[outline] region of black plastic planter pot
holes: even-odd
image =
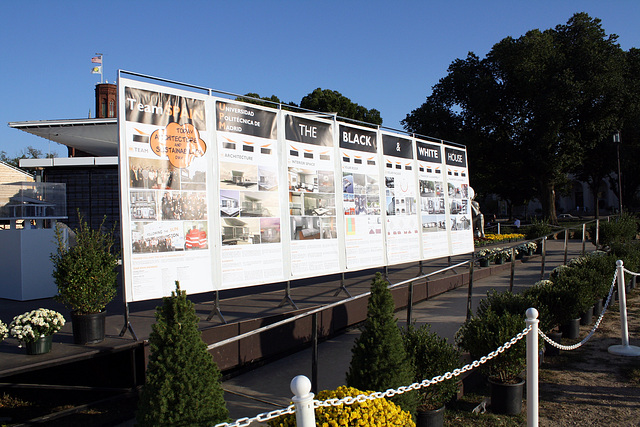
[[[71,313],[73,336],[75,344],[95,344],[103,341],[105,337],[105,327],[106,311],[103,310],[102,312],[89,314],[78,314],[74,312]]]
[[[444,419],[445,405],[440,408],[435,410],[418,410],[417,414],[417,418],[416,427],[442,427],[444,424]]]
[[[593,315],[593,307],[592,307],[588,309],[581,315],[580,322],[581,325],[589,325],[592,323]]]
[[[602,314],[603,307],[603,303],[602,299],[598,299],[595,304],[593,310],[593,316],[597,318]]]
[[[575,318],[577,319],[572,319],[568,321],[560,327],[563,337],[570,339],[577,339],[579,336],[580,328],[579,330],[580,324],[580,318]]]
[[[491,387],[491,412],[498,414],[516,415],[522,413],[522,401],[525,381],[519,378],[519,382],[513,384],[497,382],[490,379],[489,380]]]

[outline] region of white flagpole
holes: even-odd
[[[100,64],[101,84],[104,83],[103,74],[103,54],[101,53],[94,54],[100,57]]]

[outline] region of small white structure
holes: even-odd
[[[56,250],[55,229],[57,219],[66,219],[66,184],[34,182],[19,182],[0,185],[0,219],[9,223],[9,229],[0,230],[0,268],[4,275],[0,283],[0,298],[12,299],[20,301],[52,297],[57,294],[57,288],[52,276],[53,268],[50,256]]]

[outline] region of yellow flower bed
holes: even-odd
[[[524,234],[512,233],[510,234],[487,234],[486,233],[485,238],[492,241],[496,243],[506,241],[522,240],[525,236]]]
[[[363,426],[377,427],[381,426],[416,427],[409,412],[402,411],[400,407],[386,399],[382,398],[363,402],[357,402],[351,405],[342,404],[338,406],[324,407],[317,408],[315,412],[317,426],[324,427]],[[374,392],[363,392],[351,387],[342,386],[335,390],[320,391],[314,399],[321,401],[334,398],[342,399],[347,396],[357,396],[361,394],[369,395]],[[269,427],[296,427],[295,414],[287,414],[269,421]]]

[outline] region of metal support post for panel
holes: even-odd
[[[341,274],[341,283],[339,288],[334,295],[334,297],[337,297],[341,292],[345,292],[350,299],[352,296],[345,286],[345,275],[343,271]]]
[[[563,264],[565,265],[567,264],[568,250],[568,230],[569,229],[565,228],[564,239],[564,260]]]
[[[135,341],[138,341],[137,335],[136,335],[135,331],[134,331],[129,319],[129,307],[128,302],[125,302],[125,306],[124,319],[125,323],[119,335],[121,337],[128,331],[129,331]]]
[[[221,312],[219,302],[219,292],[215,290],[215,294],[214,307],[210,312],[206,319],[208,322],[212,319],[214,315],[217,315],[223,324],[227,324],[227,323],[224,317]]]
[[[472,258],[469,264],[469,280],[468,289],[467,312],[467,320],[470,319],[472,312],[472,303],[473,283],[473,279],[474,261],[473,256],[472,254]]]
[[[595,237],[595,241],[596,251],[599,247],[599,225],[600,221],[598,218],[596,221],[596,229],[595,233],[596,233]]]
[[[384,270],[384,278],[387,282],[391,284],[390,279],[389,281],[388,265],[385,265]]]
[[[515,261],[516,263],[515,256],[515,250],[513,246],[511,249],[511,263],[510,280],[510,284],[509,291],[512,292],[513,290],[514,281],[515,269]]]
[[[526,340],[527,376],[527,426],[530,427],[538,426],[538,372],[539,364],[538,359],[539,355],[538,348],[538,311],[534,308],[529,308],[526,312],[526,325],[532,327],[527,335]]]
[[[286,283],[285,295],[278,307],[282,307],[287,304],[291,305],[296,311],[298,308],[296,304],[294,302],[291,297],[290,284],[290,283],[289,279]]]
[[[312,315],[312,378],[311,380],[312,386],[311,390],[316,394],[318,390],[318,314],[317,312]]]
[[[295,407],[296,427],[316,427],[314,406],[313,401],[314,393],[311,392],[311,383],[307,377],[302,375],[298,375],[291,380],[290,387],[291,390],[294,395],[292,399]]]
[[[640,356],[640,347],[629,345],[629,340],[626,303],[626,296],[623,261],[619,259],[616,263],[617,269],[618,294],[621,325],[621,335],[622,345],[613,345],[608,347],[608,353],[625,356]]]
[[[582,250],[581,254],[584,255],[585,253],[586,235],[586,223],[582,225]]]
[[[542,249],[541,250],[542,255],[541,260],[541,271],[540,280],[543,280],[545,271],[546,251],[546,244],[547,236],[544,236],[541,242]]]
[[[419,262],[419,271],[416,277],[419,277],[423,275],[424,274],[423,271],[423,262],[421,259]]]
[[[408,290],[407,311],[407,318],[406,322],[407,328],[408,328],[412,321],[412,313],[413,299],[414,287],[414,283],[415,282],[411,281],[408,286]]]

